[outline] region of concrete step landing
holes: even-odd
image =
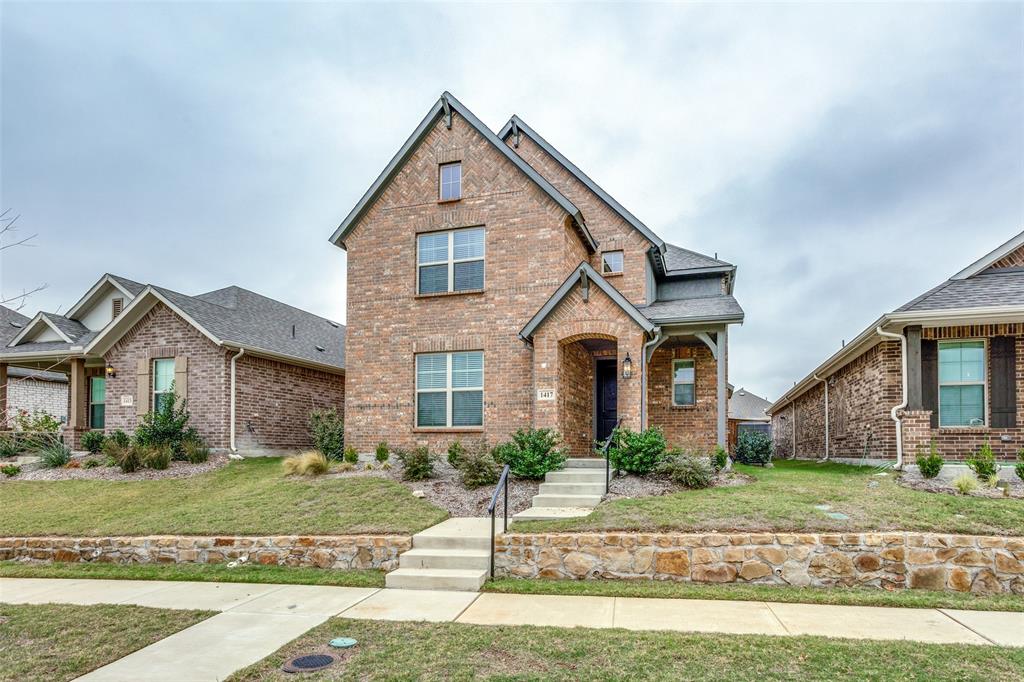
[[[412,542],[413,548],[399,556],[399,568],[385,575],[385,584],[389,588],[436,590],[478,591],[487,579],[490,559],[490,518],[452,518],[425,530],[413,536]]]

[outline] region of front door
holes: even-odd
[[[596,361],[596,379],[595,422],[596,439],[601,442],[610,435],[615,426],[617,419],[617,359],[600,359]]]

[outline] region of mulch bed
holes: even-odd
[[[687,490],[667,479],[655,476],[639,476],[627,474],[612,478],[609,493],[605,500],[628,499],[665,495]],[[733,471],[726,471],[715,474],[714,481],[711,487],[732,487],[753,483],[757,480],[749,475]]]
[[[921,476],[917,470],[909,470],[902,473],[898,479],[898,483],[904,487],[920,491],[932,493],[958,495],[962,494],[954,487],[952,480],[947,480],[940,478],[927,479]],[[968,494],[968,496],[994,498],[1002,498],[1006,497],[1020,499],[1024,499],[1024,482],[1014,477],[1008,481],[1010,485],[1009,495],[1005,496],[1001,489],[980,484],[977,489]]]
[[[0,481],[10,480],[19,481],[101,480],[116,481],[130,481],[187,478],[216,470],[226,465],[230,460],[226,454],[211,454],[206,463],[194,464],[183,461],[172,461],[167,470],[141,469],[128,475],[116,467],[101,466],[87,469],[65,467],[53,469],[42,468],[27,470],[23,467],[23,471],[14,477],[0,476]],[[101,455],[74,456],[72,460],[83,463],[89,459],[97,459],[104,463],[105,457]]]

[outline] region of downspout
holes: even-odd
[[[245,353],[244,349],[239,349],[238,353],[231,358],[230,367],[230,437],[229,448],[232,453],[237,453],[236,440],[236,362]]]
[[[891,408],[891,417],[896,427],[896,438],[897,460],[894,468],[902,471],[903,463],[903,443],[901,418],[897,413],[907,407],[908,382],[907,375],[907,345],[905,335],[885,331],[879,326],[875,331],[881,336],[899,340],[901,344],[902,376],[901,388],[902,392],[901,403]]]
[[[825,416],[825,453],[822,461],[828,461],[830,453],[830,428],[829,405],[829,393],[828,380],[820,378],[816,373],[812,375],[814,379],[823,382],[824,386]]]
[[[661,327],[654,327],[655,336],[643,346],[641,356],[641,412],[640,416],[641,420],[641,429],[647,429],[647,409],[648,377],[648,350],[662,341],[663,337]]]

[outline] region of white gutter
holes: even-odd
[[[825,453],[822,461],[826,461],[829,459],[830,451],[830,429],[829,406],[829,395],[828,380],[820,378],[816,373],[812,376],[817,380],[822,381],[824,385],[825,417]]]
[[[647,429],[647,413],[648,355],[649,348],[652,351],[665,340],[660,326],[654,329],[655,336],[648,342],[643,345],[641,357],[641,425],[641,429]]]
[[[236,440],[236,361],[245,353],[245,349],[239,349],[238,353],[231,358],[230,369],[230,433],[229,448],[232,453],[237,453]]]
[[[903,444],[901,419],[897,412],[906,408],[908,391],[907,384],[907,348],[905,335],[884,331],[880,326],[874,331],[881,336],[899,340],[901,345],[902,373],[902,402],[891,409],[891,417],[895,424],[896,436],[897,460],[895,466],[895,470],[902,470],[903,464]]]

